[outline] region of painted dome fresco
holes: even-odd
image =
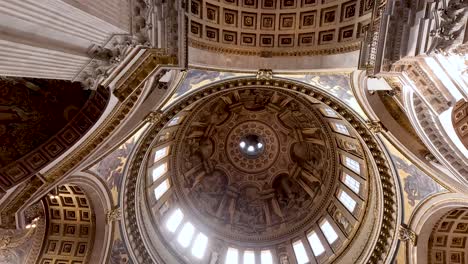
[[[177,136],[177,143],[173,151],[179,154],[173,163],[178,172],[172,179],[182,202],[205,223],[219,234],[240,241],[264,241],[281,238],[299,228],[311,220],[322,206],[335,182],[335,168],[333,162],[336,158],[330,134],[311,101],[301,100],[292,94],[264,89],[247,89],[233,91],[213,98],[193,109],[192,114],[183,121],[183,127]],[[256,148],[260,144],[261,148]]]
[[[210,85],[180,99],[163,113],[154,115],[155,125],[143,141],[136,162],[141,158],[147,173],[145,184],[135,182],[136,189],[146,189],[147,197],[144,208],[152,208],[149,212],[142,208],[143,228],[152,235],[143,243],[165,245],[167,255],[158,251],[159,258],[166,263],[239,263],[253,263],[248,259],[265,258],[265,263],[304,263],[314,258],[317,262],[344,261],[347,256],[363,258],[348,248],[369,246],[355,240],[358,236],[379,235],[374,224],[379,216],[368,212],[381,209],[375,202],[377,193],[375,161],[366,144],[371,139],[360,124],[357,116],[324,92],[315,93],[313,87],[298,88],[294,82],[279,80],[238,79]]]

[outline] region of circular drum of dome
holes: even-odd
[[[313,258],[319,263],[334,260],[338,262],[352,257],[357,260],[379,259],[384,256],[373,250],[375,243],[365,242],[372,239],[391,250],[395,235],[395,189],[392,176],[385,157],[373,137],[358,118],[339,101],[315,88],[284,80],[260,81],[253,79],[238,79],[220,83],[190,95],[166,111],[143,139],[132,162],[126,185],[126,208],[132,208],[124,219],[132,241],[143,241],[134,245],[144,257],[161,262],[204,263],[225,259],[235,249],[244,255],[268,253],[279,262],[290,259]],[[137,207],[131,190],[147,193],[145,205]],[[141,171],[147,171],[147,178],[138,185],[135,179],[142,176]],[[386,194],[385,211],[379,202]],[[147,170],[140,170],[135,164],[145,164]],[[140,224],[137,232],[131,219]],[[141,230],[153,236],[141,234]],[[157,252],[146,249],[157,248]]]

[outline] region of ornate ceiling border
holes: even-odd
[[[70,172],[86,158],[115,131],[133,109],[143,94],[144,85],[141,85],[152,73],[157,72],[166,63],[175,61],[166,57],[160,57],[161,53],[153,49],[145,50],[145,60],[139,61],[137,65],[131,69],[134,69],[124,76],[125,81],[121,83],[122,87],[117,87],[118,90],[125,91],[126,96],[122,97],[121,104],[115,107],[102,123],[102,125],[91,134],[81,146],[71,152],[70,154],[41,177],[34,177],[29,180],[0,213],[3,225],[7,225],[14,226],[16,212],[27,203],[30,198],[35,194],[38,189],[43,188],[48,185],[52,185],[65,175]]]
[[[137,223],[140,222],[139,209],[141,196],[137,194],[141,168],[148,154],[147,150],[155,138],[168,121],[185,108],[198,100],[216,93],[220,91],[237,87],[256,86],[275,87],[296,92],[307,95],[331,107],[350,123],[361,137],[372,155],[378,169],[383,193],[383,216],[379,234],[372,253],[368,259],[368,263],[380,263],[389,261],[390,253],[397,238],[396,234],[397,230],[397,187],[392,174],[391,165],[386,158],[385,151],[380,145],[378,141],[360,118],[342,102],[325,92],[312,86],[289,80],[282,79],[264,80],[259,80],[252,78],[238,78],[220,82],[200,90],[184,98],[164,112],[158,113],[156,117],[152,120],[153,124],[148,131],[142,138],[131,161],[125,176],[125,183],[123,193],[123,211],[124,211],[122,224],[125,231],[129,245],[134,254],[134,258],[145,263],[150,263],[154,261],[150,253],[145,246],[145,240]]]
[[[197,48],[210,51],[217,53],[222,53],[239,55],[254,56],[266,57],[287,56],[308,56],[331,55],[351,52],[361,49],[361,41],[356,41],[348,43],[336,45],[335,47],[324,48],[304,49],[294,49],[291,51],[263,50],[259,49],[249,50],[237,48],[220,47],[215,45],[211,45],[191,38],[189,38],[188,43],[190,47]]]
[[[110,100],[110,93],[108,89],[100,86],[92,94],[84,106],[80,110],[77,115],[64,126],[61,130],[51,137],[44,143],[32,150],[24,156],[17,160],[0,169],[0,192],[4,192],[9,189],[28,178],[32,177],[43,168],[50,163],[57,157],[65,152],[87,133],[90,128],[96,123],[104,112]]]

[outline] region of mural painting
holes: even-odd
[[[128,251],[122,238],[122,232],[120,226],[121,225],[114,225],[114,237],[113,244],[111,250],[109,262],[111,264],[123,264],[132,263]]]
[[[407,222],[416,206],[426,198],[433,194],[445,191],[447,190],[422,171],[410,161],[389,142],[384,139],[384,142],[391,155],[392,160],[397,170],[402,188],[404,203],[404,210],[405,214],[404,219]]]
[[[62,129],[80,110],[84,106],[90,95],[90,91],[84,91],[80,83],[71,83],[70,81],[24,78],[0,77],[0,167],[5,166],[22,157],[36,148],[46,141]]]
[[[89,170],[100,177],[106,182],[108,187],[112,194],[112,198],[115,205],[119,205],[121,187],[123,179],[123,174],[127,161],[137,142],[140,137],[149,125],[147,124],[141,128],[132,136],[128,140],[91,167]],[[109,260],[111,264],[116,264],[131,263],[128,252],[122,239],[121,231],[119,225],[114,225],[114,239]]]
[[[199,88],[214,82],[220,81],[231,78],[246,76],[253,75],[249,73],[222,72],[205,70],[191,69],[188,70],[184,80],[180,85],[177,90],[167,104],[162,108],[164,109],[180,98],[182,96]]]
[[[90,170],[95,174],[102,178],[107,184],[110,191],[111,191],[114,204],[119,205],[119,196],[121,188],[123,177],[123,172],[127,161],[129,156],[141,135],[145,131],[149,124],[146,124],[124,143],[117,148],[91,167]]]
[[[350,84],[350,78],[349,74],[333,73],[335,74],[290,74],[274,75],[278,77],[290,79],[312,85],[330,93],[345,103],[349,106],[355,111],[363,118],[367,119],[367,117],[356,99]]]
[[[410,161],[389,142],[385,138],[383,141],[390,154],[398,174],[400,181],[401,189],[403,197],[403,204],[404,216],[403,223],[408,223],[413,212],[417,205],[430,196],[434,194],[446,191],[447,190],[426,174]],[[395,260],[395,264],[406,263],[406,243],[401,243]]]

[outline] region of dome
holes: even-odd
[[[294,235],[295,231],[305,227],[317,216],[328,200],[336,181],[336,165],[337,157],[331,130],[320,116],[319,108],[314,107],[313,103],[291,93],[258,88],[247,88],[224,92],[195,106],[182,122],[175,139],[176,143],[172,151],[179,154],[172,159],[173,171],[171,178],[180,203],[185,212],[193,214],[201,225],[206,225],[207,232],[212,233],[221,238],[237,242],[269,243]],[[244,143],[249,139],[257,144]],[[256,148],[260,143],[263,148]]]
[[[247,77],[209,85],[175,103],[161,115],[146,137],[136,157],[146,157],[147,181],[136,185],[142,190],[146,189],[147,197],[144,208],[135,217],[135,221],[144,223],[142,227],[149,235],[144,245],[158,245],[154,257],[165,263],[229,263],[233,259],[244,259],[240,263],[255,263],[248,260],[263,257],[277,263],[295,260],[299,262],[314,259],[320,263],[333,260],[339,263],[348,257],[363,258],[353,247],[366,247],[361,238],[379,234],[375,223],[383,212],[382,207],[375,202],[382,191],[374,178],[377,172],[373,158],[379,152],[370,153],[366,143],[371,140],[358,117],[331,96],[310,86],[304,86],[280,79],[260,80]],[[377,214],[369,213],[371,209],[382,212]]]

